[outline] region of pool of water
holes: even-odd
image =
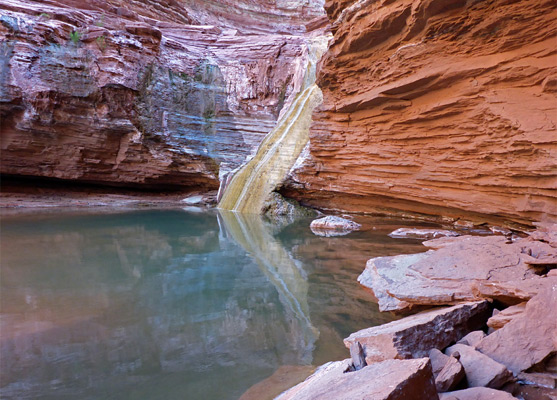
[[[394,316],[380,313],[370,295],[355,280],[371,257],[424,251],[419,240],[390,239],[387,234],[398,227],[417,225],[390,219],[363,218],[364,230],[342,237],[324,238],[311,234],[308,219],[285,226],[254,216],[241,216],[230,213],[149,210],[95,215],[54,213],[3,217],[1,221],[0,330],[0,397],[4,399],[268,399],[311,373],[312,366],[349,356],[341,340],[357,329],[389,322]]]

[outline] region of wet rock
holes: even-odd
[[[500,329],[484,338],[477,346],[478,350],[504,365],[516,374],[527,369],[540,362],[553,353],[557,352],[557,318],[555,318],[555,310],[557,310],[557,284],[546,288],[528,302],[523,312],[514,318]]]
[[[296,201],[292,199],[287,199],[278,193],[276,192],[272,192],[264,204],[263,209],[263,214],[268,217],[274,219],[286,220],[290,223],[301,218],[306,218],[315,217],[317,213],[315,210],[302,206]]]
[[[521,400],[557,400],[556,390],[554,389],[547,388],[529,385],[524,385],[517,382],[512,383],[508,384],[503,388],[505,391],[510,393],[517,398]]]
[[[310,228],[314,234],[321,236],[341,236],[360,229],[361,225],[351,220],[336,216],[327,216],[322,218],[317,219],[311,222]]]
[[[457,232],[448,230],[436,229],[426,229],[404,228],[400,228],[387,235],[393,238],[402,238],[425,239],[431,239],[443,237],[454,237],[461,235]]]
[[[501,328],[511,321],[517,316],[522,314],[525,310],[526,302],[523,302],[516,305],[507,308],[495,314],[488,320],[487,325],[492,329],[496,330]]]
[[[555,374],[545,373],[530,373],[522,372],[517,375],[518,382],[523,384],[530,385],[552,389],[556,389],[556,381],[557,377]]]
[[[502,236],[483,237],[463,236],[457,237],[434,239],[423,244],[433,249],[424,253],[386,257],[380,257],[369,260],[364,271],[358,279],[361,284],[371,289],[377,297],[381,311],[399,311],[421,305],[434,305],[451,304],[483,298],[492,298],[509,305],[517,304],[533,296],[553,281],[557,282],[556,277],[539,275],[537,269],[527,262],[553,254],[557,251],[547,243],[526,238],[509,244]]]
[[[461,344],[457,344],[450,347],[446,350],[446,354],[450,355],[456,352],[460,354],[460,362],[464,368],[466,375],[467,382],[470,387],[487,387],[496,389],[501,387],[512,378],[512,373],[503,365],[495,361],[471,347]]]
[[[471,331],[476,330],[484,325],[491,312],[487,301],[460,304],[449,308],[437,309],[410,316],[397,321],[375,327],[364,329],[352,334],[343,341],[348,348],[355,342],[359,342],[362,346],[368,364],[389,359],[403,359],[427,356],[432,348],[442,349]]]
[[[475,347],[486,335],[485,332],[478,330],[479,331],[475,331],[471,332],[458,341],[457,340],[457,344],[463,344],[471,347]]]
[[[367,399],[380,400],[434,400],[438,399],[431,370],[431,365],[428,358],[411,360],[389,360],[368,366],[358,371],[346,373],[342,372],[350,365],[351,359],[327,364],[319,368],[316,373],[303,382],[280,395],[276,400],[326,400],[330,399],[341,400]]]
[[[198,205],[202,203],[203,203],[203,196],[201,195],[193,195],[195,196],[191,196],[184,199],[181,201],[189,205]]]
[[[435,382],[436,388],[439,393],[447,392],[456,388],[459,383],[465,378],[465,371],[462,365],[456,357],[451,356],[445,365],[439,373],[435,378]]]
[[[442,393],[438,396],[440,400],[510,400],[517,399],[510,394],[506,392],[489,388],[480,387],[471,388],[447,393]]]

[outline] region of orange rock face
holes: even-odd
[[[334,42],[322,61],[318,83],[324,93],[324,103],[314,114],[309,151],[302,166],[293,171],[281,192],[315,206],[365,212],[388,212],[396,209],[421,214],[476,218],[478,213],[521,222],[557,217],[557,69],[556,14],[554,2],[537,0],[473,2],[460,0],[400,0],[366,1],[328,0],[325,6],[334,31]]]

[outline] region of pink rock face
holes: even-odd
[[[318,82],[324,93],[324,103],[314,114],[308,155],[303,166],[293,171],[283,193],[311,205],[347,210],[390,213],[399,210],[414,213],[472,218],[479,213],[491,215],[499,220],[530,221],[557,215],[557,134],[555,40],[555,10],[552,1],[535,0],[477,2],[424,0],[367,1],[327,0],[326,7],[334,31],[334,42],[322,61]]]
[[[243,163],[274,124],[284,106],[299,88],[307,62],[306,24],[320,16],[318,2],[304,0],[283,2],[227,1],[222,2],[197,0],[117,2],[69,0],[60,3],[7,0],[0,0],[1,17],[0,32],[0,67],[1,173],[6,175],[43,177],[124,186],[216,189],[219,184],[219,176]]]

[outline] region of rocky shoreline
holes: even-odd
[[[557,302],[557,224],[538,224],[538,229],[525,238],[507,238],[503,236],[474,237],[470,236],[446,237],[425,242],[426,246],[435,249],[419,254],[371,259],[359,281],[375,294],[383,311],[406,311],[420,307],[453,305],[421,312],[390,323],[355,332],[344,340],[351,358],[325,364],[303,382],[278,396],[278,400],[331,399],[423,399],[462,400],[501,399],[548,400],[557,399],[557,320],[555,313]]]

